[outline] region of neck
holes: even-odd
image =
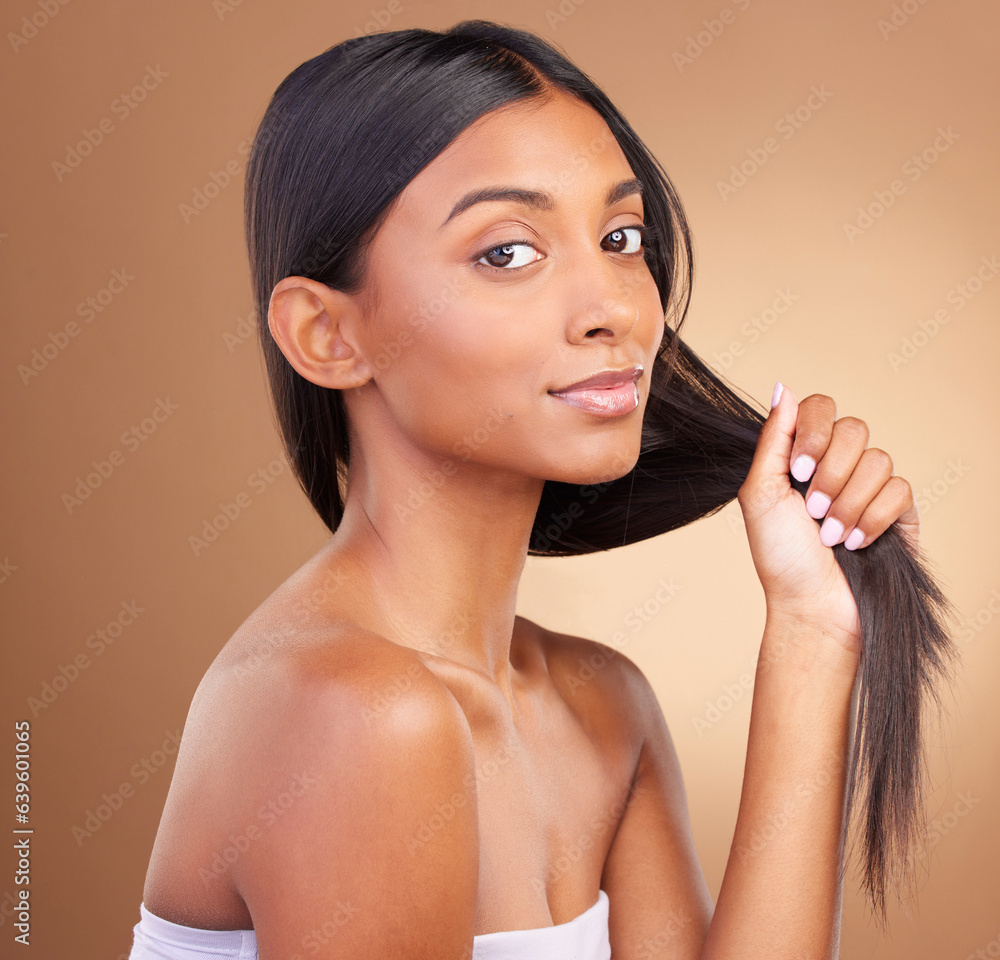
[[[479,464],[422,456],[397,457],[389,445],[372,449],[353,448],[343,519],[327,548],[326,563],[348,567],[364,627],[396,642],[439,656],[489,676],[510,696],[510,657],[518,587],[544,480],[498,471]]]

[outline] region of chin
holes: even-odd
[[[605,437],[596,452],[572,454],[568,452],[561,459],[559,469],[550,473],[547,479],[582,486],[606,483],[619,479],[630,472],[638,460],[640,445],[638,436],[633,443],[622,438],[619,442],[611,442]]]

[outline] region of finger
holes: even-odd
[[[820,530],[820,539],[823,544],[831,547],[845,540],[847,535],[857,526],[862,515],[869,504],[892,476],[893,466],[891,457],[883,450],[876,448],[868,448],[863,451],[854,470],[843,487],[830,506]]]
[[[905,526],[911,526],[915,529],[918,523],[917,509],[910,484],[903,477],[891,476],[878,493],[869,503],[857,521],[853,530],[849,531],[844,543],[845,547],[850,550],[866,547],[876,539],[897,519]]]
[[[840,494],[857,465],[866,446],[869,434],[867,426],[863,421],[853,417],[845,417],[836,421],[826,450],[820,459],[806,494],[806,510],[814,519],[821,519],[826,515],[834,499]]]
[[[810,479],[820,459],[825,453],[830,441],[836,416],[836,406],[834,400],[828,396],[814,393],[799,403],[799,412],[794,441],[790,455],[790,471],[797,481],[805,482]]]
[[[775,394],[778,398],[776,405],[773,405],[759,433],[754,456],[748,474],[748,479],[758,482],[767,477],[776,477],[787,478],[789,457],[797,418],[798,402],[793,392],[786,386],[776,383]]]

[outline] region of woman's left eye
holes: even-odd
[[[639,252],[642,248],[643,228],[637,226],[620,228],[613,231],[605,237],[605,242],[611,243],[611,248],[614,252],[630,254]]]

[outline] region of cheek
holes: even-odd
[[[444,403],[452,404],[453,415],[471,416],[499,403],[516,416],[523,414],[540,373],[540,345],[524,335],[523,324],[518,326],[508,312],[496,309],[498,305],[465,298],[441,312],[433,324],[414,336],[414,351],[404,373],[412,390],[424,393],[428,382],[433,382],[435,395]]]
[[[643,335],[647,338],[650,345],[650,360],[656,354],[664,337],[666,326],[664,314],[655,284],[651,281],[639,303],[640,315],[643,319]]]
[[[509,425],[526,423],[535,412],[545,389],[541,379],[545,348],[538,341],[539,324],[531,324],[522,310],[512,310],[496,292],[457,273],[443,283],[400,283],[397,289],[410,291],[409,297],[383,301],[370,340],[371,358],[376,368],[376,383],[394,419],[416,440],[445,454],[462,456],[469,451],[470,437],[481,437],[490,442],[501,432],[511,441]]]
[[[526,341],[533,336],[537,340],[542,326],[531,322],[530,296],[520,299],[488,282],[469,268],[431,262],[421,267],[411,264],[393,278],[394,300],[383,313],[388,322],[381,332],[383,353],[396,341],[402,349],[396,349],[398,371],[412,391],[423,391],[423,381],[434,380],[434,393],[459,400],[482,384],[484,389],[506,378],[524,380],[533,362],[536,367],[538,345]]]

